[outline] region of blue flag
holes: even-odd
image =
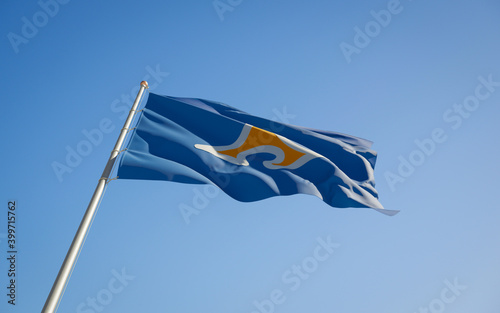
[[[167,97],[150,93],[137,126],[121,159],[118,171],[118,179],[160,180],[196,184],[215,184],[235,200],[250,202],[281,195],[306,194],[315,195],[332,207],[363,207],[372,208],[392,216],[399,211],[385,210],[378,200],[377,192],[374,187],[373,169],[376,161],[376,153],[370,149],[371,142],[357,137],[285,124],[254,116],[221,103],[199,99]]]

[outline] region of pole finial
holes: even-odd
[[[147,90],[149,87],[147,81],[142,81],[140,84],[140,85],[145,87]]]

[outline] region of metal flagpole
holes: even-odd
[[[85,213],[62,265],[42,310],[42,313],[55,313],[57,309],[70,277],[92,223],[105,188],[117,157],[120,151],[140,101],[144,92],[149,87],[145,80],[140,83],[140,89],[131,109],[108,161]]]

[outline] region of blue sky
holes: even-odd
[[[220,101],[259,116],[304,126],[341,132],[372,140],[378,157],[375,173],[380,200],[386,208],[402,210],[392,218],[367,209],[335,209],[312,196],[298,195],[242,204],[210,187],[163,182],[111,181],[59,308],[59,312],[347,312],[498,312],[500,279],[498,180],[500,169],[497,159],[500,109],[499,18],[500,5],[495,1],[328,1],[197,0],[185,1],[114,2],[42,1],[4,3],[0,18],[2,36],[1,54],[2,134],[6,134],[2,154],[2,209],[0,213],[0,287],[8,287],[7,201],[16,200],[16,306],[9,305],[7,296],[0,296],[0,312],[40,312],[122,126],[124,111],[144,78],[149,82],[152,92],[173,96],[196,97]],[[199,212],[186,219],[178,209],[186,204]],[[90,145],[85,133],[102,132]],[[70,170],[57,174],[53,164],[63,164]],[[67,155],[78,150],[85,155],[73,159]]]

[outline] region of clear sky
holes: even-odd
[[[448,312],[498,312],[500,280],[500,210],[498,199],[500,112],[500,3],[490,0],[425,1],[419,0],[326,1],[264,0],[114,1],[5,1],[0,12],[1,97],[3,146],[1,155],[0,264],[0,312],[40,312],[121,128],[128,103],[136,94],[140,81],[146,79],[155,93],[220,101],[252,114],[297,125],[341,132],[372,140],[378,157],[375,173],[380,200],[386,208],[402,210],[392,218],[368,209],[336,209],[309,195],[279,197],[252,203],[241,203],[210,187],[163,182],[113,181],[109,184],[60,306],[59,312],[198,312],[283,313]],[[7,216],[9,200],[16,200],[16,306],[8,304]],[[183,216],[181,209],[190,206],[197,214]]]

